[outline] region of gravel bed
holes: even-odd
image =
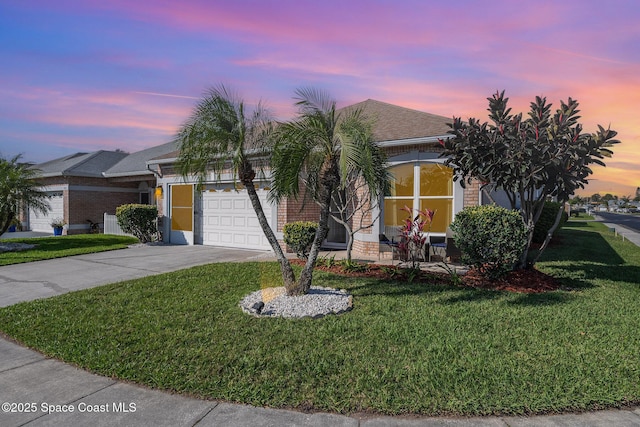
[[[3,242],[1,243],[0,244],[0,253],[5,252],[10,252],[21,251],[35,248],[36,245],[32,244],[18,243],[7,243]]]
[[[313,286],[308,294],[300,296],[285,296],[283,287],[257,291],[245,296],[240,302],[240,306],[245,313],[258,317],[275,317],[298,318],[307,317],[320,318],[330,314],[340,314],[352,309],[352,297],[347,291]]]

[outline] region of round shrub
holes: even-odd
[[[527,233],[519,213],[494,205],[467,207],[457,214],[451,228],[454,233],[454,239],[455,243],[462,253],[462,261],[467,264],[476,267],[482,274],[494,279],[512,270],[522,254],[527,242]]]
[[[285,224],[283,232],[284,236],[284,241],[297,255],[301,259],[307,259],[312,244],[318,227],[318,223],[310,221],[296,221]]]
[[[555,222],[558,211],[563,205],[562,203],[546,201],[541,214],[535,225],[532,240],[535,243],[543,243],[547,236],[549,230]],[[564,224],[568,219],[568,215],[564,211],[560,224],[554,232],[554,235]]]
[[[152,205],[132,204],[127,204],[116,207],[116,215],[118,223],[122,230],[126,233],[132,234],[143,243],[152,241],[157,232],[156,222],[158,214],[157,207]]]

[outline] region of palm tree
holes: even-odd
[[[298,110],[298,117],[289,122],[280,124],[275,132],[275,141],[272,159],[272,173],[273,185],[269,196],[277,202],[286,197],[300,197],[300,183],[305,187],[304,195],[311,198],[320,208],[319,225],[306,263],[301,273],[297,288],[292,291],[290,295],[307,294],[311,286],[313,269],[321,245],[327,235],[332,195],[336,190],[344,189],[348,181],[348,177],[356,171],[369,188],[372,198],[377,198],[389,188],[389,176],[381,150],[371,139],[371,126],[359,109],[336,110],[336,103],[326,92],[307,88],[295,91]]]
[[[195,107],[190,118],[181,127],[175,139],[180,148],[178,167],[183,177],[193,173],[197,176],[199,188],[204,183],[209,172],[213,172],[219,178],[223,172],[230,172],[246,189],[259,223],[279,262],[285,288],[289,290],[295,286],[295,277],[291,266],[265,216],[254,182],[256,175],[256,168],[261,168],[268,158],[267,143],[272,121],[266,108],[260,103],[250,112],[246,111],[244,102],[222,85],[208,91]]]
[[[22,156],[18,155],[9,160],[0,157],[0,234],[5,233],[12,223],[17,217],[20,209],[29,208],[37,212],[46,213],[50,210],[50,206],[47,200],[49,196],[44,192],[39,189],[40,185],[36,180],[40,171],[33,168],[28,164],[18,162]]]

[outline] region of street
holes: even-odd
[[[606,222],[621,225],[636,231],[640,231],[640,216],[638,215],[618,213],[598,212],[594,214],[599,216]]]

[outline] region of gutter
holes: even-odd
[[[424,137],[410,138],[406,139],[385,141],[378,142],[379,147],[393,147],[407,145],[415,145],[426,144],[439,143],[440,140],[448,139],[452,137],[449,133],[447,135]]]
[[[149,172],[154,172],[150,170],[149,171],[148,173],[145,169],[145,171],[140,171],[122,172],[114,173],[102,172],[102,177],[107,178],[123,177],[132,176],[142,176],[149,175]]]

